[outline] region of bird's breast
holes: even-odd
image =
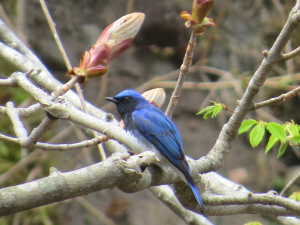
[[[134,152],[138,154],[139,153],[146,151],[153,151],[159,159],[160,160],[162,160],[162,155],[153,144],[149,141],[137,130],[128,130],[129,135],[133,137],[131,143],[132,141],[132,145],[131,147]]]

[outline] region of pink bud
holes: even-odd
[[[193,2],[192,11],[192,15],[193,19],[197,21],[199,23],[201,23],[211,10],[214,4],[214,0],[194,0]]]
[[[135,36],[139,30],[144,20],[145,15],[142,13],[132,13],[122,17],[104,29],[102,33],[96,43],[90,50],[85,52],[82,54],[79,67],[75,67],[67,73],[70,75],[77,75],[81,77],[80,83],[84,85],[89,78],[93,78],[98,77],[106,73],[107,70],[105,66],[115,58],[117,57],[129,47],[132,40]]]

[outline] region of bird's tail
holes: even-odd
[[[196,185],[195,184],[193,180],[194,179],[186,179],[196,199],[200,207],[200,209],[203,215],[204,206],[199,192]]]

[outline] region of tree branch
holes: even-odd
[[[153,152],[143,152],[142,154],[131,156],[126,152],[121,153],[116,153],[102,162],[70,172],[63,173],[58,171],[52,167],[49,176],[35,181],[15,186],[0,189],[0,216],[6,215],[48,204],[87,194],[104,189],[109,189],[117,187],[128,192],[135,192],[138,185],[144,186],[145,180],[148,180],[148,186],[154,186],[152,178],[158,175],[157,171],[151,171],[151,167],[142,172],[141,168],[144,168],[158,161]],[[253,194],[249,192],[241,191],[235,191],[233,195],[219,196],[221,195],[207,194],[203,194],[203,200],[206,204],[205,215],[229,215],[239,213],[255,213],[270,216],[289,216],[300,215],[300,203],[293,200],[271,194]],[[151,189],[158,195],[157,188]],[[170,202],[168,204],[175,204]]]
[[[30,78],[34,80],[39,87],[48,92],[52,92],[57,90],[57,88],[62,86],[63,84],[57,80],[42,66],[40,62],[38,63],[32,61],[24,55],[10,47],[0,42],[0,57],[15,66],[20,70],[24,72],[30,71],[34,69],[32,73],[29,74]],[[80,109],[81,108],[81,103],[77,95],[71,89],[63,95],[70,101],[71,101],[74,106]],[[90,114],[102,119],[106,118],[107,114],[98,108],[87,102],[87,107],[90,113]],[[0,37],[4,35],[2,32],[8,31],[2,28],[6,25],[4,25],[0,19]],[[16,41],[13,38],[12,41]],[[13,34],[11,31],[9,33]],[[1,87],[1,81],[0,84]]]
[[[300,92],[300,86],[299,86],[293,90],[274,98],[269,99],[265,101],[259,103],[255,103],[252,110],[254,110],[270,105],[274,104],[281,101],[285,101],[294,97]]]
[[[179,77],[175,88],[173,92],[169,103],[165,113],[167,116],[172,117],[173,112],[176,106],[181,92],[182,86],[189,71],[189,67],[191,66],[192,62],[194,47],[196,43],[196,39],[197,35],[192,31],[191,35],[186,51],[183,61],[182,66],[181,64],[180,70]]]
[[[225,156],[231,147],[231,144],[235,138],[237,134],[239,127],[246,115],[251,109],[253,102],[254,97],[258,92],[264,83],[267,78],[268,74],[277,62],[278,63],[281,59],[281,52],[284,47],[287,43],[291,36],[294,30],[299,26],[299,22],[300,12],[299,13],[300,5],[299,0],[298,0],[295,7],[292,10],[289,16],[287,21],[275,42],[257,70],[250,81],[245,93],[241,99],[233,114],[229,120],[227,124],[224,125],[217,140],[215,145],[207,155],[203,157],[198,160],[198,168],[202,168],[199,170],[202,172],[214,171],[222,167],[224,160]]]

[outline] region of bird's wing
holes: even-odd
[[[200,194],[195,184],[190,172],[189,167],[183,153],[183,148],[181,140],[180,135],[176,127],[169,117],[168,117],[162,112],[156,108],[152,107],[149,107],[136,110],[132,114],[132,118],[134,123],[136,127],[146,139],[152,143],[179,171],[183,173],[199,205],[202,212],[204,207]]]
[[[133,121],[138,130],[145,136],[147,140],[151,142],[175,167],[182,171],[182,166],[181,164],[184,159],[183,148],[180,136],[178,131],[176,127],[172,121],[161,111],[154,107],[147,108],[143,108],[138,110],[135,110],[132,114]]]

